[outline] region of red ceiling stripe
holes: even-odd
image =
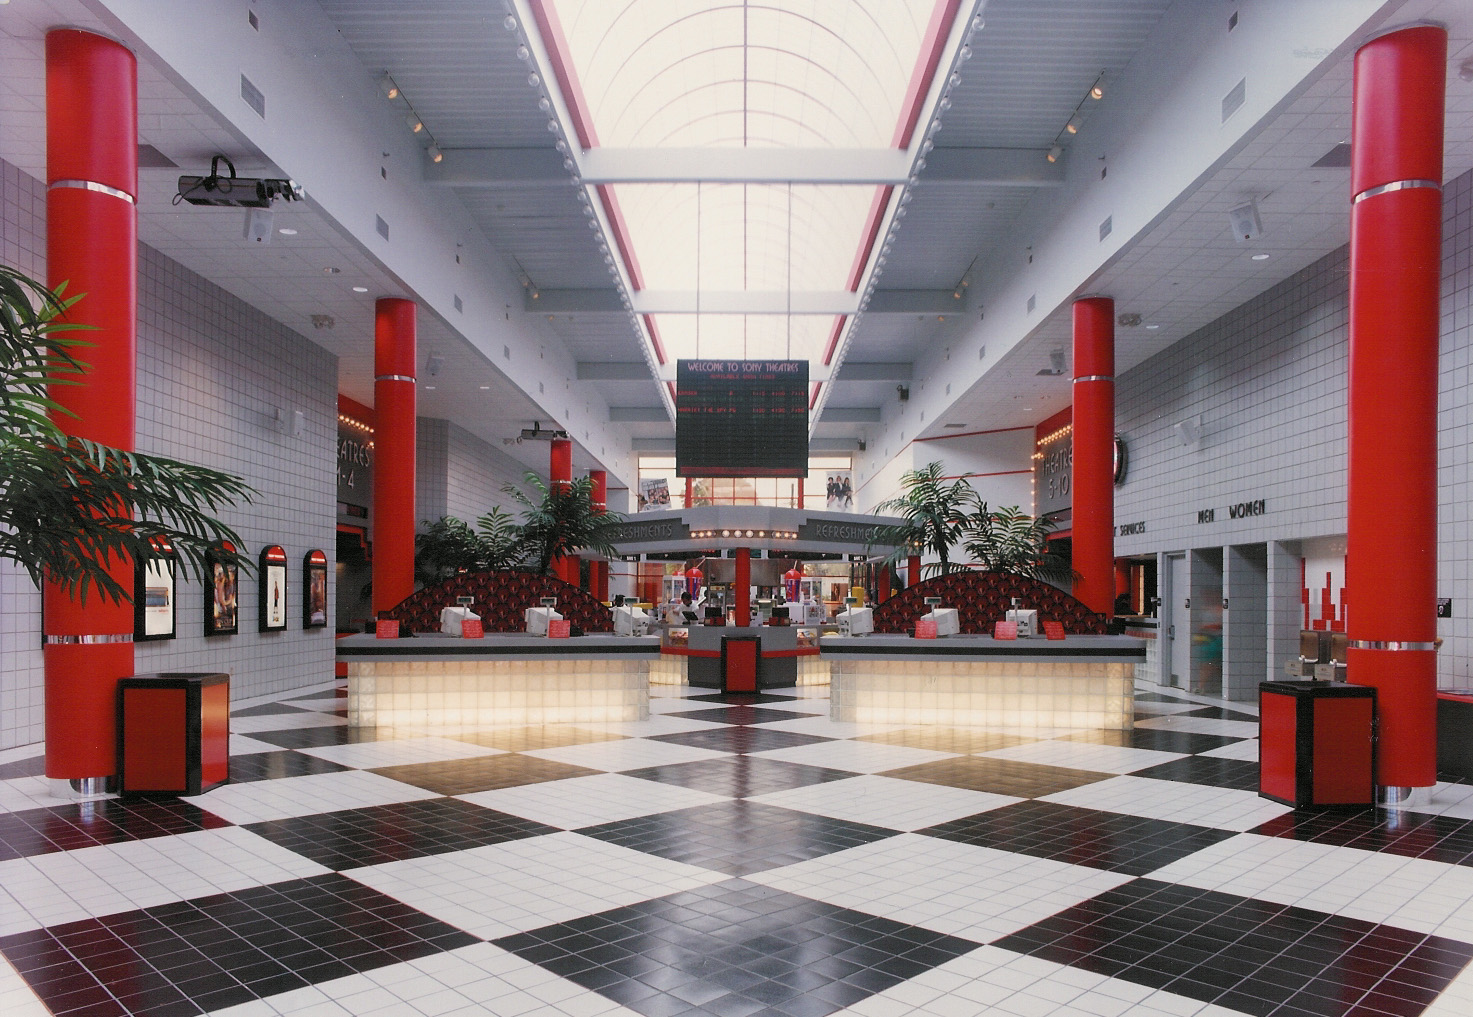
[[[826,365],[830,364],[835,353],[846,319],[845,315],[837,315],[824,351],[823,362]]]
[[[822,386],[822,382],[813,382],[809,406],[809,410],[812,411],[816,405],[820,391]]]
[[[651,339],[658,364],[663,365],[667,363],[667,356],[656,324],[652,315],[646,314],[642,316]]]
[[[850,292],[857,292],[865,269],[878,238],[884,215],[893,192],[893,187],[889,185],[877,187],[858,249],[848,277],[847,287]]]
[[[628,229],[616,196],[611,186],[599,185],[596,190],[614,235],[614,240],[628,272],[631,286],[637,292],[644,288],[640,266],[629,237]]]
[[[892,147],[903,149],[909,147],[951,27],[955,20],[961,0],[937,0],[926,31],[902,108],[901,118],[892,141]]]
[[[574,122],[573,126],[580,146],[585,149],[597,147],[599,143],[592,121],[591,112],[572,64],[570,50],[555,11],[553,4],[544,0],[530,0],[530,5],[565,103]]]

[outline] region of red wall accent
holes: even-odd
[[[416,453],[416,415],[417,309],[414,302],[400,298],[380,298],[375,305],[375,411],[373,513],[374,547],[372,607],[375,613],[392,608],[413,592]],[[389,375],[411,380],[390,380]]]
[[[1095,612],[1112,616],[1115,596],[1113,569],[1113,517],[1114,357],[1114,301],[1104,296],[1078,299],[1073,306],[1073,350],[1074,372],[1072,498],[1073,566],[1079,576],[1074,585],[1075,596]],[[1078,380],[1096,377],[1110,380]]]

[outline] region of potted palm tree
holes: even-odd
[[[985,571],[1023,576],[1043,581],[1065,589],[1077,577],[1067,559],[1048,549],[1048,536],[1055,526],[1050,520],[1033,518],[1015,505],[991,511],[985,502],[979,502],[977,511],[968,516],[963,531],[963,545],[973,561]]]
[[[79,333],[84,327],[64,321],[65,312],[81,298],[46,286],[8,267],[0,266],[0,557],[21,564],[39,586],[44,578],[84,601],[92,590],[111,602],[130,601],[132,592],[110,575],[109,563],[146,558],[156,538],[165,539],[197,577],[203,577],[207,552],[249,571],[250,560],[226,548],[243,546],[240,537],[213,514],[240,501],[250,501],[253,490],[230,474],[158,456],[124,451],[66,434],[48,415],[66,412],[48,396],[48,386],[77,384],[87,365],[78,357],[88,344]]]
[[[950,549],[961,540],[969,518],[969,508],[980,504],[970,484],[964,479],[946,480],[941,462],[932,462],[917,470],[906,472],[901,479],[902,493],[876,506],[876,513],[901,517],[904,522],[879,528],[874,541],[894,545],[882,562],[883,567],[890,567],[907,556],[931,553],[940,559],[924,567],[935,576],[965,569],[966,565],[950,561]]]
[[[521,506],[523,519],[519,529],[528,568],[538,575],[552,575],[552,562],[586,548],[611,558],[617,553],[610,540],[613,527],[624,521],[621,514],[595,508],[592,498],[593,479],[585,477],[548,486],[535,471],[526,471],[523,485],[537,497],[509,483],[502,489]]]

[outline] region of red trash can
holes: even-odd
[[[1306,680],[1260,682],[1260,796],[1294,807],[1317,805],[1372,805],[1374,801],[1375,725],[1375,688],[1339,682]]]
[[[227,781],[229,774],[229,673],[159,673],[120,678],[117,690],[117,714],[118,776],[123,795],[197,796]]]

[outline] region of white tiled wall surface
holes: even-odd
[[[1222,547],[1272,541],[1291,542],[1343,534],[1346,526],[1346,383],[1348,348],[1348,249],[1340,249],[1121,376],[1117,384],[1117,428],[1130,445],[1130,476],[1116,496],[1116,522],[1145,522],[1145,533],[1116,539],[1116,554]],[[1449,182],[1444,198],[1439,471],[1440,523],[1438,595],[1453,599],[1453,618],[1440,620],[1439,682],[1442,687],[1473,686],[1473,546],[1468,537],[1473,515],[1473,480],[1468,465],[1473,439],[1473,401],[1469,386],[1473,355],[1473,173]],[[1195,445],[1184,445],[1175,427],[1181,420],[1201,416],[1201,437]],[[1263,498],[1265,514],[1231,520],[1228,506]],[[1276,554],[1273,588],[1283,594],[1285,564]],[[1215,522],[1198,523],[1200,510],[1216,509]]]
[[[521,488],[525,468],[521,463],[452,422],[433,418],[418,418],[417,423],[416,523],[436,520],[447,514],[472,524],[493,507],[500,507],[515,517],[519,516],[513,499],[502,490],[508,482]]]
[[[204,638],[202,585],[189,575],[177,587],[177,639],[135,646],[135,671],[229,671],[235,698],[247,698],[331,679],[335,644],[331,628],[303,631],[300,623],[301,559],[309,549],[323,549],[332,559],[335,540],[336,357],[174,262],[143,246],[139,256],[138,450],[222,469],[241,477],[259,493],[252,502],[219,513],[240,535],[253,558],[265,544],[281,544],[291,560],[287,631],[257,633],[256,579],[243,577],[239,635]],[[0,748],[35,742],[43,737],[43,679],[38,596],[26,575],[0,564]],[[44,276],[44,189],[39,182],[0,162],[0,253],[6,263],[37,277]],[[300,432],[290,433],[295,412],[303,413]]]

